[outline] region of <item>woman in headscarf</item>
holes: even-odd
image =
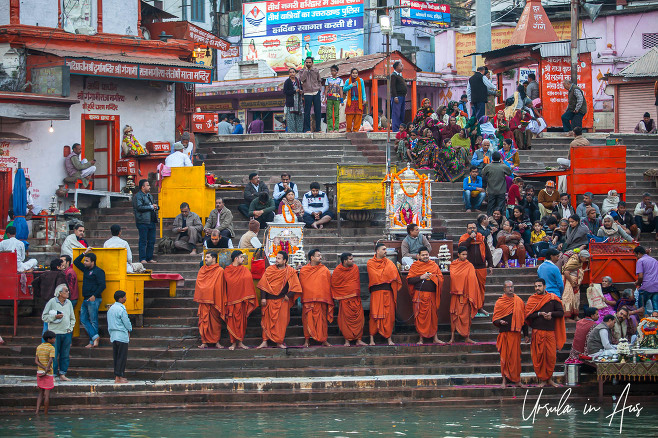
[[[464,149],[468,152],[470,152],[471,144],[470,138],[467,136],[466,132],[462,127],[458,133],[454,134],[451,138],[451,142],[453,147],[460,147]]]
[[[447,108],[444,104],[437,109],[436,114],[438,118],[439,119],[437,120],[445,125],[447,125],[449,120],[450,114],[447,113]]]
[[[464,128],[468,136],[471,140],[471,147],[476,149],[476,138],[481,137],[481,133],[479,123],[475,116],[470,117],[464,127]]]
[[[511,139],[504,139],[502,145],[502,151],[500,151],[503,159],[512,169],[513,171],[518,169],[520,165],[520,160],[517,149],[513,147],[513,143]]]
[[[591,254],[586,250],[582,250],[577,253],[569,252],[562,255],[568,257],[568,259],[562,268],[562,272],[564,285],[564,290],[561,297],[564,310],[564,318],[577,321],[580,307],[580,286],[583,280],[584,273],[583,264],[589,260]]]
[[[345,94],[345,99],[346,103],[345,107],[346,121],[346,132],[355,132],[360,130],[362,119],[364,106],[367,101],[365,84],[362,78],[359,78],[359,70],[355,68],[352,68],[349,77],[343,86],[343,90]]]
[[[449,116],[447,124],[441,130],[441,137],[444,139],[449,138],[447,139],[452,139],[453,136],[457,134],[461,131],[461,127],[457,123],[455,116]]]
[[[597,233],[597,236],[603,238],[608,239],[608,242],[613,241],[625,241],[630,242],[634,239],[616,223],[611,215],[606,215],[603,219],[602,224]]]
[[[601,209],[601,215],[605,215],[611,211],[616,211],[620,199],[616,190],[613,189],[608,192],[607,197],[603,201]]]
[[[467,121],[468,115],[465,111],[460,110],[459,106],[459,102],[454,101],[450,101],[447,106],[447,115],[455,117],[458,125],[462,128],[464,127]]]
[[[480,131],[484,139],[489,139],[492,151],[498,150],[498,140],[496,136],[496,131],[488,116],[484,115],[479,119],[479,123]]]
[[[565,242],[563,244],[562,251],[565,252],[579,248],[583,249],[587,247],[588,243],[588,235],[589,229],[580,222],[580,218],[577,214],[573,214],[568,218],[569,226],[567,229]]]
[[[513,139],[513,134],[509,127],[509,123],[505,115],[504,110],[499,110],[496,115],[493,122],[494,126],[496,129],[496,134],[501,142],[505,139]]]
[[[423,169],[434,169],[438,160],[439,149],[433,137],[429,136],[419,136],[414,147],[411,152],[413,157],[415,157],[415,161],[416,167]]]
[[[438,125],[438,122],[433,119],[435,118],[430,117],[426,119],[425,124],[427,130],[428,128],[436,144],[441,144],[442,135],[441,130]]]
[[[603,294],[603,299],[606,305],[606,307],[602,309],[599,309],[599,323],[603,321],[604,316],[609,315],[615,315],[617,310],[617,304],[621,297],[619,292],[614,285],[611,277],[606,276],[601,279],[601,290]]]
[[[414,120],[414,124],[417,124],[415,119],[423,120],[423,121],[429,117],[434,113],[434,109],[432,107],[431,102],[429,98],[425,98],[421,100],[421,105],[418,111]]]
[[[531,150],[531,144],[532,132],[526,129],[528,124],[531,119],[530,115],[524,111],[520,110],[516,110],[514,116],[509,123],[509,127],[512,131],[517,147],[521,150]]]
[[[278,214],[284,215],[284,219],[291,219],[290,211],[296,218],[296,222],[302,222],[302,219],[304,212],[303,206],[299,200],[295,198],[295,194],[293,190],[289,189],[285,191],[285,193],[278,208]]]
[[[459,147],[453,147],[450,138],[445,138],[439,151],[435,167],[436,173],[435,181],[453,182],[462,179],[469,169],[468,163],[470,162],[466,149]]]

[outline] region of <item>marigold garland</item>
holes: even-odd
[[[640,327],[640,329],[645,336],[648,335],[656,335],[658,330],[658,327],[655,326],[658,324],[658,318],[655,318],[647,317],[642,319],[653,323],[654,324],[653,328],[646,327],[646,325]]]
[[[282,215],[285,222],[289,224],[297,222],[296,221],[296,216],[293,211],[292,206],[286,204],[282,206]],[[289,211],[291,216],[293,217],[289,221],[286,215],[286,211]]]
[[[426,186],[425,184],[428,179],[428,175],[418,173],[415,169],[411,169],[419,180],[416,192],[412,194],[408,193],[400,176],[404,172],[409,168],[405,168],[395,173],[386,175],[382,182],[382,206],[386,207],[386,199],[385,195],[386,191],[386,183],[390,183],[390,198],[392,203],[394,196],[394,184],[396,179],[405,196],[411,198],[415,198],[420,193],[422,198],[421,213],[421,217],[418,225],[424,228],[427,223],[424,218],[428,217],[426,210],[426,203],[429,198],[431,201],[431,195],[426,194]],[[400,211],[399,216],[402,221],[398,220],[398,215],[389,215],[394,224],[402,227],[405,226],[404,220]]]

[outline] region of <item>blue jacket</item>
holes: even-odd
[[[471,191],[478,190],[482,190],[483,187],[482,178],[481,176],[477,176],[475,181],[471,183],[471,178],[472,177],[468,176],[463,180],[463,190],[465,191],[467,190]]]
[[[493,161],[492,160],[492,153],[493,155],[492,149],[488,149],[486,153],[484,151],[481,147],[480,149],[476,150],[472,157],[471,165],[473,166],[477,166],[479,168],[483,168],[485,164],[484,161],[485,156],[489,158],[489,162]]]
[[[351,78],[351,77],[346,80],[344,86],[343,85],[343,90],[346,94],[352,88],[356,85],[356,81],[349,83],[347,82],[352,79]],[[363,103],[367,102],[367,98],[366,91],[363,79],[359,78],[358,77],[358,81],[361,83],[362,99]],[[347,96],[345,96],[345,101],[347,101]]]
[[[562,276],[560,270],[556,265],[549,261],[544,261],[539,267],[537,271],[538,277],[544,279],[546,283],[546,291],[552,293],[553,293],[560,298],[564,290],[564,284]]]
[[[239,124],[235,125],[234,129],[232,133],[233,134],[243,134],[244,132],[243,126],[240,122]]]

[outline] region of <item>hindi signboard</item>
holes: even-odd
[[[441,28],[446,28],[450,26],[451,19],[450,6],[445,4],[432,3],[427,1],[405,0],[400,0],[401,12],[401,24],[408,26],[419,26]]]

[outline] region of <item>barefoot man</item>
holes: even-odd
[[[493,261],[491,251],[485,241],[484,236],[476,231],[476,222],[467,223],[467,232],[460,237],[458,247],[465,246],[469,252],[467,258],[474,267],[478,281],[479,292],[477,298],[477,309],[485,316],[490,316],[483,308],[485,296],[485,289],[487,273],[493,274]]]
[[[286,251],[278,251],[276,258],[275,265],[268,266],[257,286],[261,291],[261,300],[262,318],[261,322],[263,342],[257,348],[265,348],[268,340],[276,343],[278,348],[286,348],[284,342],[286,330],[290,320],[290,309],[294,303],[294,294],[302,294],[302,289],[296,271],[291,267],[287,265],[288,255]]]
[[[223,270],[217,263],[217,254],[213,252],[207,252],[204,259],[205,263],[198,272],[195,288],[194,297],[194,301],[199,303],[198,314],[198,325],[202,344],[198,347],[203,349],[212,346],[218,348],[222,348],[219,342],[221,333],[221,316],[225,312],[226,293],[224,285],[224,274]]]
[[[331,279],[331,287],[333,299],[339,301],[339,310],[337,320],[338,326],[345,340],[344,346],[350,346],[350,341],[356,341],[356,345],[368,345],[362,341],[364,322],[364,313],[361,301],[360,280],[359,268],[354,263],[352,254],[348,253],[343,253],[340,257],[341,262],[334,270]]]
[[[566,332],[564,318],[564,312],[560,298],[551,293],[547,293],[545,289],[545,279],[537,278],[534,283],[535,293],[529,298],[525,308],[527,324],[532,328],[532,336],[531,351],[534,370],[540,382],[540,388],[546,385],[559,386],[552,380],[556,359],[556,354],[563,346],[566,340]]]
[[[493,314],[493,323],[499,330],[496,346],[500,354],[501,371],[503,380],[501,387],[505,389],[508,381],[519,387],[526,387],[520,383],[521,364],[521,331],[523,331],[524,337],[524,342],[528,342],[528,328],[525,322],[525,306],[523,300],[514,293],[514,285],[512,281],[508,280],[504,282],[504,293],[496,302]]]
[[[321,263],[322,255],[319,249],[311,249],[308,254],[309,263],[301,268],[299,274],[299,279],[302,289],[302,320],[305,339],[304,347],[309,347],[310,337],[325,346],[331,346],[327,341],[328,337],[328,323],[333,321],[334,302],[331,293],[331,272]]]
[[[386,257],[386,246],[382,243],[377,243],[375,249],[375,256],[367,261],[367,270],[369,279],[370,301],[370,316],[369,323],[370,345],[375,345],[374,339],[374,335],[378,333],[387,339],[388,345],[394,345],[391,337],[394,328],[397,297],[397,293],[401,285],[401,279],[396,265]]]
[[[418,344],[423,344],[423,338],[433,338],[433,343],[445,344],[438,339],[437,333],[438,327],[438,311],[440,304],[440,297],[443,280],[443,276],[437,264],[433,260],[431,262],[428,248],[421,246],[418,251],[419,259],[413,262],[409,270],[407,279],[408,289],[412,299],[415,323],[416,329],[419,335],[419,339]]]
[[[229,350],[234,350],[235,348],[248,349],[243,343],[247,326],[247,319],[251,313],[258,305],[251,272],[244,265],[245,256],[240,250],[234,250],[231,255],[232,263],[224,269],[224,276],[226,291],[227,302],[225,312],[225,320],[229,334],[231,343]]]
[[[470,337],[470,330],[472,319],[476,314],[478,309],[478,301],[479,287],[475,269],[472,263],[468,261],[468,248],[461,245],[458,249],[458,258],[452,262],[450,266],[451,284],[450,321],[451,319],[451,337],[448,343],[454,343],[454,338],[455,330],[464,337],[466,343],[475,343]]]

